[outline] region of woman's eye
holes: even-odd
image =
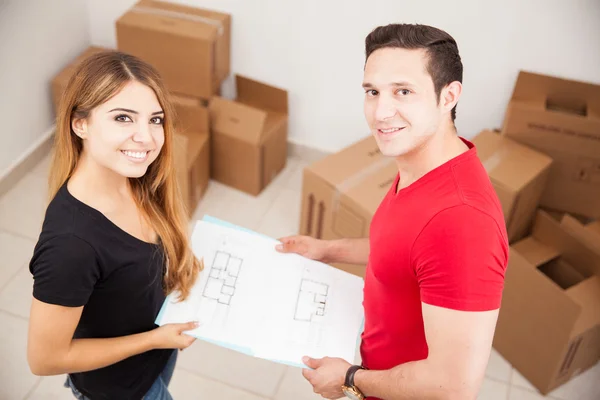
[[[150,120],[151,122],[152,123],[158,125],[162,125],[164,120],[163,119],[162,117],[155,117]]]
[[[114,119],[118,122],[132,122],[132,120],[129,116],[125,115],[119,115]]]

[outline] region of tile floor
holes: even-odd
[[[30,373],[26,359],[27,324],[31,300],[32,282],[27,266],[41,225],[46,201],[46,177],[49,161],[45,158],[9,192],[0,199],[0,317],[0,399],[13,400],[71,399],[70,392],[62,387],[63,377],[36,377]],[[321,398],[312,393],[310,385],[303,380],[300,370],[245,356],[235,352],[199,341],[181,354],[171,386],[174,399],[289,400],[304,400]],[[210,214],[274,237],[296,233],[298,227],[302,170],[308,160],[291,157],[286,168],[270,186],[258,197],[252,197],[212,181],[206,195],[195,212],[195,218]],[[600,364],[545,397],[541,396],[510,364],[494,351],[490,359],[485,380],[479,398],[485,400],[537,400],[546,398],[560,400],[600,400]]]

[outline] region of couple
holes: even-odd
[[[475,399],[484,377],[501,300],[509,247],[500,204],[471,143],[457,135],[454,123],[457,103],[461,95],[462,65],[455,40],[444,31],[424,25],[393,24],[376,28],[367,36],[363,86],[365,117],[382,153],[397,161],[398,175],[373,217],[369,238],[324,241],[302,236],[283,238],[277,251],[294,252],[319,261],[366,264],[364,295],[365,326],[361,344],[362,365],[351,365],[341,358],[303,359],[307,367],[302,373],[317,394],[329,399]],[[195,339],[182,332],[195,328],[194,322],[156,327],[154,321],[166,295],[177,289],[185,300],[203,265],[192,253],[187,238],[187,220],[182,199],[178,195],[173,168],[173,113],[160,77],[151,66],[131,56],[112,51],[93,55],[79,66],[68,85],[57,115],[55,150],[50,179],[51,200],[30,265],[34,283],[28,342],[28,362],[35,375],[68,374],[66,384],[79,399],[172,399],[167,388],[176,363],[177,350],[190,346]]]

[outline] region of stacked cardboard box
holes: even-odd
[[[214,179],[253,195],[258,195],[287,164],[287,129],[288,119],[287,92],[283,90],[240,76],[236,76],[237,97],[236,101],[214,96],[210,103],[211,125],[213,137],[212,144],[212,175]]]
[[[133,55],[151,64],[158,70],[168,90],[176,112],[175,123],[174,154],[176,173],[181,192],[191,216],[203,195],[211,178],[253,195],[258,195],[287,164],[288,103],[286,91],[246,77],[236,76],[237,100],[229,100],[219,96],[221,83],[230,76],[231,15],[225,13],[153,0],[141,0],[124,13],[116,22],[117,49]],[[52,81],[52,96],[55,109],[75,68],[82,60],[95,53],[107,50],[101,47],[90,47],[63,69]]]
[[[204,193],[209,182],[210,166],[209,114],[205,103],[193,98],[188,98],[183,96],[171,95],[172,100],[177,116],[175,125],[176,131],[174,137],[174,151],[173,155],[178,184],[190,217]],[[51,87],[54,110],[58,110],[60,100],[68,83],[78,64],[91,55],[108,50],[105,48],[92,46],[87,49],[55,76],[51,83]]]
[[[587,221],[600,217],[600,86],[522,71],[518,76],[502,127],[502,136],[545,155],[552,159],[539,201],[539,207],[533,225],[528,224],[528,236],[512,243],[510,261],[506,276],[504,295],[493,346],[541,392],[545,394],[568,381],[600,360],[600,256],[600,237],[597,233],[598,222],[586,225]]]
[[[541,197],[546,185],[552,159],[548,156],[500,135],[498,133],[487,130],[477,135],[472,141],[476,147],[477,153],[490,178],[502,206],[510,243],[520,239],[528,234],[532,222]]]
[[[600,358],[600,236],[596,230],[598,225],[585,225],[568,215],[556,220],[550,214],[540,210],[536,217],[531,235],[512,245],[509,265],[506,273],[504,294],[493,345],[508,361],[542,393],[546,394],[596,364]]]
[[[210,178],[210,139],[209,114],[204,102],[196,98],[190,98],[185,96],[171,95],[176,115],[175,124],[176,132],[176,139],[174,157],[176,173],[181,193],[191,218],[198,204],[206,191]]]
[[[519,75],[507,110],[502,130],[503,135],[546,154],[554,160],[549,175],[548,183],[541,199],[541,206],[591,218],[600,218],[600,85],[596,85],[521,71]]]
[[[397,168],[394,160],[382,156],[373,137],[368,137],[339,152],[323,159],[306,168],[303,175],[302,204],[300,227],[300,233],[322,239],[359,238],[368,236],[371,219],[381,201],[390,187],[397,173]],[[364,276],[365,266],[344,264],[334,264],[339,268],[359,276]]]
[[[287,164],[287,92],[269,85],[236,75],[238,98],[234,101],[219,97],[221,83],[230,76],[231,15],[224,13],[193,7],[152,0],[141,0],[116,21],[117,49],[141,58],[157,68],[169,90],[173,93],[186,96],[210,104],[210,116],[211,178],[253,195],[258,195]]]

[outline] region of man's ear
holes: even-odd
[[[459,100],[460,96],[462,92],[462,84],[457,81],[453,81],[441,90],[442,91],[440,95],[441,99],[441,105],[445,111],[451,111],[455,107]]]
[[[81,138],[84,139],[87,137],[87,128],[88,128],[86,119],[82,118],[77,118],[79,119],[73,119],[71,123],[71,127],[74,133]]]

